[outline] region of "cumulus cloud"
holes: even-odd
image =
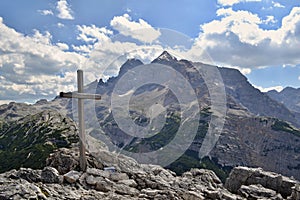
[[[244,75],[250,74],[252,71],[250,68],[243,68],[236,66],[227,66],[228,68],[232,68],[237,69]]]
[[[90,62],[99,67],[89,70],[97,71],[102,74],[102,78],[106,79],[108,77],[117,75],[120,67],[128,58],[136,58],[148,62],[157,57],[162,52],[163,48],[158,44],[152,42],[160,37],[160,32],[149,25],[146,21],[140,19],[135,23],[127,13],[122,16],[115,16],[110,23],[112,29],[120,33],[114,36],[113,35],[113,31],[105,27],[98,27],[94,25],[87,26],[85,25],[78,25],[77,29],[79,33],[77,37],[78,40],[85,43],[77,46],[72,44],[73,49],[82,55],[88,56]],[[135,42],[129,39],[128,36],[140,41],[141,42]]]
[[[244,2],[261,2],[261,0],[218,0],[218,4],[219,4],[223,6],[232,6],[232,5]]]
[[[65,25],[61,23],[57,23],[57,27],[59,28],[63,28]]]
[[[199,50],[196,47],[204,47],[213,59],[213,60],[224,65],[237,66],[244,68],[262,67],[276,65],[296,65],[300,63],[300,59],[298,55],[300,55],[300,40],[299,36],[300,32],[300,7],[294,7],[288,15],[282,19],[281,27],[274,30],[267,30],[260,27],[264,22],[259,16],[248,11],[239,10],[235,11],[231,8],[222,8],[217,11],[217,15],[221,18],[218,20],[214,20],[201,26],[201,31],[191,52]]]
[[[53,10],[38,10],[38,12],[42,15],[46,15],[44,16],[49,15],[53,15],[55,14],[51,11]]]
[[[69,6],[68,2],[66,1],[68,0],[59,0],[57,3],[56,8],[58,12],[57,17],[63,19],[73,20],[74,19],[73,12]]]
[[[32,37],[33,41],[37,43],[40,43],[48,45],[51,43],[52,35],[47,31],[46,30],[45,34],[40,33],[39,31],[35,29],[34,31],[34,35]]]
[[[122,15],[124,16],[115,16],[110,23],[113,29],[117,30],[119,33],[125,36],[129,36],[142,42],[148,43],[152,43],[153,42],[160,36],[160,32],[154,28],[152,26],[142,19],[139,19],[138,22],[132,21],[131,17],[127,14]]]
[[[284,8],[286,7],[278,2],[276,2],[272,1],[272,3],[273,7],[278,8]]]
[[[273,23],[276,19],[272,16],[267,16],[264,20],[252,12],[240,10],[236,11],[231,8],[221,8],[217,11],[218,19],[202,25],[200,34],[195,40],[191,49],[183,51],[179,48],[167,47],[158,42],[163,31],[155,29],[147,22],[141,19],[135,21],[127,14],[114,17],[110,23],[112,28],[82,25],[77,25],[77,34],[78,45],[68,45],[62,42],[52,44],[52,35],[48,32],[41,32],[35,29],[32,35],[24,35],[5,25],[1,17],[0,20],[0,44],[0,103],[11,99],[22,98],[24,101],[28,99],[53,98],[58,92],[75,90],[76,80],[75,72],[77,68],[84,69],[86,77],[85,82],[92,82],[104,72],[102,78],[117,74],[120,66],[129,58],[137,58],[143,61],[149,61],[158,56],[163,50],[167,50],[174,54],[181,55],[185,58],[195,61],[210,62],[204,59],[211,57],[214,62],[221,66],[237,68],[244,74],[250,74],[253,67],[263,67],[273,65],[295,65],[300,63],[300,37],[300,8],[296,7],[282,20],[280,28],[273,30],[266,30],[261,28],[261,24]],[[118,39],[113,36],[114,31],[119,32]],[[198,57],[206,52],[210,55],[202,57]],[[263,91],[269,90],[272,88],[259,88]],[[280,86],[275,87],[279,90]]]
[[[60,49],[64,51],[69,50],[69,46],[65,43],[56,43],[56,46],[60,48]]]
[[[120,67],[128,58],[133,57],[144,59],[156,56],[163,50],[159,47],[155,48],[160,50],[145,50],[146,46],[138,45],[133,42],[126,42],[112,41],[110,37],[114,32],[104,27],[96,27],[95,25],[87,26],[83,25],[77,27],[79,33],[77,39],[81,41],[83,45],[77,46],[72,45],[72,50],[76,50],[79,52],[70,52],[70,46],[62,42],[52,43],[52,36],[48,31],[42,32],[38,30],[34,30],[32,35],[24,35],[9,27],[3,21],[0,17],[0,38],[3,38],[0,42],[0,103],[10,102],[10,100],[26,102],[31,102],[43,98],[51,99],[61,91],[72,91],[76,90],[76,70],[79,68],[84,70],[85,78],[85,82],[88,83],[107,76],[116,75]],[[118,59],[121,55],[126,56]],[[101,78],[102,72],[105,72]]]
[[[114,33],[111,31],[104,27],[97,27],[94,25],[89,26],[83,25],[78,25],[77,28],[80,33],[77,37],[78,40],[81,40],[88,43],[91,42],[93,43],[97,41],[101,43],[105,42],[105,41],[109,40],[109,36],[110,36]]]
[[[277,21],[274,16],[269,16],[271,15],[267,16],[265,20],[263,20],[263,23],[266,24],[273,24],[277,22]]]
[[[0,98],[2,102],[11,100],[28,101],[29,99],[34,100],[42,98],[52,98],[61,91],[69,91],[74,90],[74,85],[76,85],[76,81],[73,73],[85,62],[86,58],[78,54],[70,52],[65,52],[61,50],[62,47],[66,48],[66,45],[62,43],[55,45],[51,44],[51,40],[52,36],[49,32],[41,33],[37,30],[35,30],[33,35],[29,36],[25,36],[4,24],[2,18],[0,18],[0,37],[2,38],[0,41],[0,83]]]

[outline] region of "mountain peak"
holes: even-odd
[[[286,87],[281,91],[284,92],[294,92],[298,89],[288,86]]]
[[[154,60],[165,60],[170,61],[174,60],[177,61],[176,57],[172,56],[169,52],[165,51],[163,51],[161,55],[157,58]]]

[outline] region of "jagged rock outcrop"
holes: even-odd
[[[238,167],[233,170],[224,187],[221,181],[212,171],[203,169],[192,169],[178,177],[174,172],[155,165],[148,165],[140,164],[129,158],[126,164],[126,157],[118,158],[117,154],[106,152],[112,157],[115,162],[111,163],[106,162],[110,167],[103,164],[104,168],[100,168],[90,167],[98,165],[101,159],[90,154],[86,154],[90,161],[89,166],[86,172],[82,172],[72,169],[76,168],[78,157],[73,149],[60,149],[49,158],[53,164],[55,159],[62,160],[59,155],[66,157],[67,154],[70,160],[74,160],[74,164],[70,169],[70,171],[61,173],[54,167],[48,166],[41,170],[35,170],[27,168],[22,168],[18,170],[13,170],[0,174],[0,199],[89,199],[175,199],[194,200],[211,199],[241,200],[244,199],[287,199],[299,200],[299,183],[296,181],[271,172],[266,172],[260,169],[254,169],[243,167]],[[121,166],[124,161],[126,166],[136,166],[130,170]],[[66,169],[62,165],[60,169]]]

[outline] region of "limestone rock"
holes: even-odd
[[[0,187],[0,199],[11,199],[15,200],[22,199],[46,199],[46,197],[43,193],[40,188],[35,185],[30,183],[27,181],[23,179],[18,179],[20,180],[12,181],[13,182],[8,181],[4,183],[2,182],[1,186]]]
[[[250,185],[248,186],[242,185],[238,191],[239,194],[244,197],[248,199],[268,199],[277,200],[281,200],[283,199],[281,195],[276,193],[276,191],[269,189],[265,188],[261,185],[257,184],[259,185]]]
[[[62,182],[62,178],[59,174],[59,173],[56,168],[50,167],[45,167],[42,171],[41,175],[41,179],[43,183],[60,183]]]
[[[24,179],[30,182],[40,182],[41,180],[41,176],[42,170],[33,170],[29,168],[20,168],[16,173],[15,172],[13,176],[12,173],[10,176],[11,178],[16,177]]]
[[[123,180],[128,180],[129,178],[127,174],[125,173],[111,173],[109,177],[110,179],[116,182]]]
[[[234,193],[238,193],[238,191],[244,184],[245,186],[252,185],[260,185],[265,188],[268,189],[274,190],[275,192],[280,194],[285,198],[291,195],[292,191],[292,188],[298,183],[296,180],[271,172],[264,171],[260,168],[237,167],[231,171],[231,172],[225,183],[225,187],[230,191]]]
[[[50,155],[46,161],[47,165],[55,168],[58,170],[60,174],[64,174],[72,170],[78,169],[79,167],[79,157],[78,153],[74,153],[76,152],[66,148],[62,148]]]
[[[292,179],[273,173],[264,171],[256,168],[238,167],[234,169],[225,184],[229,191],[223,185],[219,178],[211,170],[197,169],[192,169],[181,176],[176,176],[176,174],[159,166],[153,165],[139,164],[131,160],[127,161],[124,155],[120,160],[116,157],[110,160],[114,163],[109,163],[107,159],[104,166],[113,166],[117,170],[110,171],[106,171],[102,168],[88,167],[86,172],[81,172],[74,170],[70,170],[63,175],[59,174],[58,170],[50,166],[46,167],[42,170],[35,170],[27,168],[22,168],[18,170],[13,170],[0,174],[0,199],[42,199],[95,200],[102,199],[106,200],[115,199],[126,200],[149,199],[162,200],[166,199],[177,200],[200,200],[204,199],[229,200],[262,199],[280,200],[282,199],[299,200],[300,189],[299,183]],[[61,160],[59,156],[72,158],[74,153],[71,149],[67,150],[63,149],[64,154],[57,154],[56,160]],[[133,170],[125,172],[121,166],[131,166]],[[282,196],[290,190],[290,196]],[[92,153],[87,155],[92,158]],[[111,157],[115,154],[110,153]],[[67,169],[62,167],[59,169]],[[109,153],[107,150],[107,157]]]
[[[71,171],[67,173],[63,176],[66,181],[70,183],[74,183],[78,180],[79,180],[80,177],[82,173],[81,173],[77,171],[71,170],[73,171]]]

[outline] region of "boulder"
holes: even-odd
[[[270,189],[265,188],[261,185],[257,184],[259,185],[250,185],[248,186],[242,185],[238,191],[239,194],[244,197],[248,199],[264,199],[277,200],[281,200],[283,199],[282,196],[275,191]]]
[[[72,171],[69,172],[64,175],[63,174],[64,180],[65,180],[69,183],[74,183],[78,180],[79,180],[80,177],[82,173],[77,171],[72,170]]]
[[[274,191],[277,193],[281,194],[282,197],[286,198],[292,194],[292,188],[299,182],[295,180],[272,172],[265,171],[260,168],[237,167],[235,167],[231,172],[225,183],[225,188],[234,193],[238,193],[239,189],[244,185],[244,186],[255,185],[260,185],[266,189],[269,189]]]
[[[46,167],[42,170],[41,175],[41,179],[43,183],[60,183],[62,182],[62,178],[59,174],[59,173],[56,168],[50,167]]]

